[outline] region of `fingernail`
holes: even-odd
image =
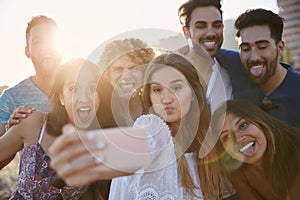
[[[70,134],[75,131],[74,127],[70,125],[67,125],[63,127],[63,133],[66,134]]]
[[[106,145],[106,142],[104,141],[100,141],[96,143],[98,144],[95,146],[99,149],[103,149]]]
[[[95,159],[94,159],[97,164],[103,163],[104,159],[104,156],[98,155],[100,156],[95,157]]]
[[[88,132],[86,133],[87,135],[87,139],[90,140],[94,140],[96,136],[94,132]]]

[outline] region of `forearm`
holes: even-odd
[[[0,124],[0,138],[5,132],[5,124]]]
[[[0,171],[2,169],[7,165],[14,159],[15,155],[12,156],[2,161],[0,161]]]

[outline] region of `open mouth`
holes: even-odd
[[[91,107],[80,107],[77,111],[78,116],[80,121],[81,121],[85,122],[89,120],[90,113],[91,111]]]
[[[120,83],[119,85],[122,90],[128,91],[132,91],[134,89],[135,85],[134,83]]]
[[[209,41],[202,43],[207,47],[211,48],[215,46],[216,42],[217,41]]]
[[[250,142],[243,146],[239,151],[241,153],[242,153],[247,156],[252,156],[254,153],[254,147],[256,143],[257,142],[251,141],[253,142]]]
[[[211,41],[206,41],[202,42],[202,43],[205,48],[206,49],[210,49],[208,50],[216,48],[217,42],[216,40],[209,40]]]
[[[251,74],[255,77],[258,77],[262,75],[264,67],[264,65],[258,65],[256,66],[251,66],[250,69]]]

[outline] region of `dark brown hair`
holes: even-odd
[[[290,192],[291,186],[299,176],[300,158],[300,129],[291,126],[284,122],[273,117],[255,105],[245,100],[229,100],[213,114],[213,124],[219,124],[221,117],[224,116],[224,112],[232,113],[248,121],[258,127],[265,135],[267,142],[267,148],[264,156],[266,167],[272,176],[272,187],[274,188],[274,192],[284,199],[294,192]],[[229,166],[234,162],[228,157],[221,162],[225,169],[230,170],[237,170],[240,168],[233,169]],[[219,155],[223,154],[224,150],[220,141],[217,142],[216,148]]]
[[[177,70],[184,75],[193,93],[194,99],[191,104],[190,108],[186,116],[184,121],[181,121],[182,127],[178,130],[179,134],[174,132],[171,134],[181,137],[183,137],[176,142],[176,136],[175,138],[175,150],[179,158],[178,163],[181,179],[182,184],[186,189],[190,195],[195,196],[193,190],[198,187],[194,184],[188,169],[187,162],[183,154],[187,152],[196,152],[198,156],[202,143],[207,132],[210,120],[210,108],[206,101],[206,87],[202,86],[200,82],[196,68],[188,61],[183,57],[181,55],[170,52],[162,54],[158,56],[151,62],[146,70],[145,75],[144,81],[143,98],[146,109],[148,112],[152,105],[150,98],[150,83],[153,73],[165,66],[173,68]],[[197,157],[198,164],[199,178],[201,179],[200,171],[202,170],[200,158]],[[192,142],[188,144],[183,143],[190,141]],[[184,146],[188,145],[187,148]]]
[[[219,11],[222,19],[222,13],[220,0],[188,0],[188,1],[181,5],[178,10],[178,15],[180,23],[188,28],[189,28],[191,17],[193,10],[199,7],[206,7],[213,6],[217,8]]]
[[[49,97],[50,99],[51,106],[52,108],[48,115],[47,124],[47,132],[52,135],[58,136],[61,134],[61,130],[63,126],[69,122],[69,117],[65,108],[62,104],[61,106],[60,97],[61,93],[62,95],[64,83],[66,75],[71,71],[77,70],[78,72],[78,77],[76,78],[80,78],[80,74],[85,70],[89,70],[94,71],[95,76],[98,76],[99,72],[99,70],[96,64],[92,63],[89,61],[82,58],[75,58],[61,65],[56,72]],[[100,97],[99,93],[98,94]]]
[[[240,34],[241,30],[246,28],[258,25],[264,25],[268,26],[271,32],[271,37],[275,40],[275,44],[279,44],[277,43],[282,40],[283,24],[284,19],[280,16],[272,12],[272,11],[260,8],[258,9],[249,9],[239,16],[235,22],[235,28],[237,29],[236,36],[240,38]]]

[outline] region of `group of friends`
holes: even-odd
[[[189,0],[179,7],[178,16],[187,45],[179,49],[157,51],[139,38],[127,38],[113,41],[105,46],[97,64],[82,58],[74,58],[61,65],[61,57],[53,43],[57,26],[54,20],[43,15],[33,17],[27,26],[25,54],[31,60],[37,73],[5,91],[0,98],[0,165],[1,169],[12,160],[17,152],[21,151],[20,167],[17,188],[10,199],[151,199],[173,200],[172,199],[298,199],[300,195],[300,113],[300,92],[300,74],[289,65],[280,61],[280,56],[284,49],[283,32],[283,18],[269,10],[259,8],[246,11],[237,18],[235,25],[240,52],[222,49],[224,27],[220,0]]]

